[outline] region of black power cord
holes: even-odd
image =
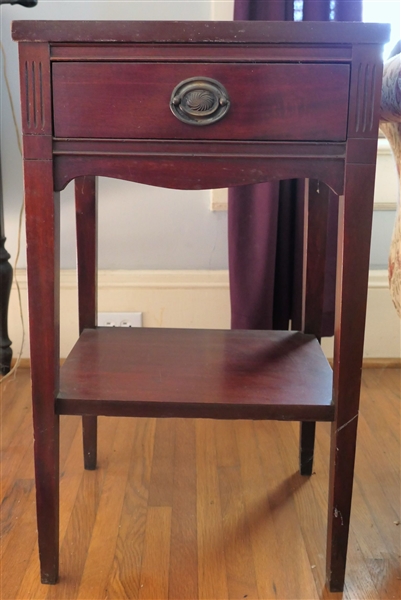
[[[16,5],[14,4],[19,4],[25,7],[29,8],[37,6],[38,0],[0,0],[0,5],[7,4]]]

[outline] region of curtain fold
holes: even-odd
[[[231,313],[231,326],[235,329],[288,329],[291,321],[293,329],[301,329],[302,303],[301,295],[302,277],[303,213],[304,181],[290,180],[259,184],[230,189],[228,214],[229,262]],[[308,20],[312,21],[341,20],[357,21],[362,19],[362,0],[289,0],[236,0],[234,7],[234,20]],[[338,199],[332,192],[329,205],[327,254],[325,274],[324,310],[321,334],[327,336],[334,334],[334,317],[337,219]]]

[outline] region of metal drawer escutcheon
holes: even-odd
[[[221,83],[213,79],[204,77],[195,77],[185,80],[176,86],[172,93],[170,101],[170,109],[177,118],[185,123],[195,125],[207,125],[215,123],[225,116],[230,106],[230,100],[226,89]]]

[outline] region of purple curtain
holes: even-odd
[[[303,199],[304,181],[290,180],[229,189],[228,227],[229,231],[229,263],[231,310],[231,326],[235,329],[287,329],[291,320],[293,329],[299,329],[301,324],[302,245],[303,241]],[[362,19],[362,0],[235,0],[234,20],[263,20],[358,21]],[[323,336],[333,335],[334,327],[335,266],[336,258],[337,197],[331,193],[329,208],[327,253],[325,280],[324,309],[322,328]]]

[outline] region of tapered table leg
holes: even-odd
[[[75,181],[75,193],[77,240],[78,284],[79,308],[79,328],[81,333],[85,328],[95,328],[97,323],[97,189],[95,176],[78,177]],[[83,434],[84,466],[86,470],[95,470],[97,460],[97,416],[83,416],[82,420]]]
[[[344,584],[352,492],[361,376],[368,281],[371,227],[373,210],[373,195],[375,171],[375,166],[352,164],[347,167],[345,185],[345,196],[340,198],[338,263],[337,268],[336,310],[333,395],[336,406],[335,420],[332,425],[330,460],[329,503],[327,550],[327,579],[331,591],[342,591]]]
[[[42,583],[56,583],[58,576],[59,517],[59,417],[55,413],[55,397],[58,392],[59,372],[59,196],[53,193],[52,161],[26,160],[24,164],[27,242],[29,250],[27,257],[29,298],[33,417],[34,429],[34,450],[38,530],[41,576]]]

